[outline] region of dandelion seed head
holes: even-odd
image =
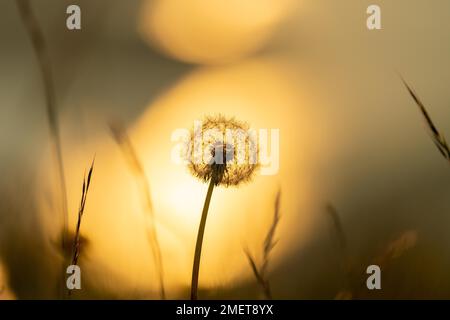
[[[219,115],[214,117],[210,116],[205,117],[199,125],[194,127],[191,133],[186,154],[187,156],[188,167],[192,175],[205,182],[209,181],[213,179],[215,185],[231,186],[235,186],[241,183],[250,181],[254,173],[258,166],[257,159],[258,151],[255,134],[249,128],[248,124],[237,120],[233,118],[227,118],[223,115]]]

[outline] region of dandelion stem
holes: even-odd
[[[207,193],[204,204],[197,237],[193,267],[192,275],[191,290],[191,300],[197,300],[197,295],[199,272],[200,262],[201,258],[201,254],[203,239],[207,216],[208,211],[213,191],[215,184],[215,180],[213,177],[210,181]]]

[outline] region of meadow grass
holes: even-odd
[[[110,123],[110,129],[114,139],[120,148],[127,162],[129,168],[135,177],[142,198],[143,198],[145,205],[145,212],[147,213],[148,223],[148,231],[149,241],[154,259],[159,281],[160,295],[161,299],[166,299],[166,295],[164,281],[164,273],[162,253],[157,233],[154,209],[152,201],[150,185],[145,172],[143,165],[138,157],[134,147],[131,142],[125,129],[122,124],[115,122],[117,123]]]
[[[81,228],[81,224],[84,213],[87,197],[91,181],[94,165],[95,158],[92,163],[88,172],[88,175],[83,178],[82,192],[78,212],[78,216],[77,223],[73,240],[72,253],[72,258],[71,265],[77,265],[80,254],[80,243],[81,235],[80,237]],[[71,290],[68,291],[69,297],[71,294]]]
[[[280,212],[281,190],[278,190],[275,200],[274,206],[273,217],[272,222],[265,238],[263,245],[262,256],[262,260],[260,264],[257,264],[255,259],[247,248],[244,249],[244,252],[248,260],[254,276],[257,282],[261,288],[265,298],[269,300],[273,298],[270,283],[268,277],[268,268],[270,260],[270,254],[277,243],[279,241],[274,239],[279,222],[280,218]]]
[[[336,300],[360,299],[366,289],[366,277],[367,279],[366,268],[369,265],[377,265],[385,272],[392,265],[393,261],[399,258],[408,251],[416,246],[418,237],[417,231],[413,230],[402,231],[399,236],[386,243],[378,253],[372,256],[367,265],[360,261],[359,263],[351,258],[348,251],[347,238],[342,225],[340,217],[337,210],[332,204],[327,204],[326,211],[332,222],[335,236],[336,235],[340,250],[342,270],[345,276],[345,285],[335,296]]]
[[[410,95],[413,99],[417,106],[418,106],[425,121],[426,126],[434,143],[444,158],[450,163],[450,150],[448,145],[443,135],[437,128],[433,122],[426,109],[424,105],[418,96],[414,91],[403,78],[401,78]]]
[[[68,214],[67,194],[64,170],[60,129],[58,119],[58,113],[55,94],[54,83],[51,66],[51,62],[49,54],[46,40],[39,22],[33,11],[29,0],[15,0],[24,25],[31,41],[32,45],[41,73],[46,103],[46,112],[52,143],[53,141],[54,156],[56,160],[57,175],[59,180],[59,186],[61,198],[61,206],[63,226],[63,230],[60,247],[65,251],[68,231]],[[62,268],[62,277],[61,296],[64,297],[64,293],[65,261],[63,261]]]

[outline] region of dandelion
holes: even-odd
[[[253,173],[257,166],[257,149],[255,136],[246,123],[237,121],[233,118],[228,119],[221,115],[214,117],[206,117],[204,121],[191,132],[188,149],[188,160],[190,172],[196,177],[205,182],[214,181],[214,185],[235,186],[243,182],[248,182],[251,178]]]
[[[255,136],[249,129],[248,125],[233,118],[227,118],[220,115],[215,117],[206,117],[200,125],[195,126],[188,141],[187,158],[188,167],[192,175],[209,184],[203,208],[197,237],[193,267],[191,289],[191,300],[197,300],[197,294],[201,253],[206,220],[214,186],[237,186],[242,183],[250,181],[257,167],[257,148]]]

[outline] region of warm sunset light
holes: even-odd
[[[230,68],[204,68],[184,79],[149,106],[130,131],[130,135],[145,166],[150,184],[165,261],[177,261],[166,265],[166,278],[172,294],[188,287],[197,228],[207,186],[191,176],[186,166],[171,162],[171,156],[178,141],[171,141],[173,131],[180,128],[191,128],[195,120],[201,119],[204,114],[225,112],[241,119],[250,119],[254,129],[280,129],[280,137],[287,135],[292,139],[303,134],[314,135],[314,127],[306,123],[299,127],[292,117],[293,114],[308,116],[311,101],[308,95],[292,90],[290,83],[295,78],[286,67],[270,59],[255,59]],[[300,244],[307,234],[311,219],[304,214],[313,198],[308,186],[306,171],[309,165],[303,153],[311,148],[305,140],[297,150],[290,150],[286,143],[281,142],[279,153],[279,172],[272,175],[261,175],[261,170],[257,172],[253,181],[236,189],[219,187],[215,190],[208,219],[201,268],[200,288],[212,288],[226,286],[233,281],[248,280],[252,276],[243,249],[248,246],[259,258],[259,252],[272,217],[271,211],[277,190],[281,188],[283,200],[281,212],[292,211],[298,213],[282,216],[279,229],[285,235],[278,245],[274,265],[295,249],[292,243]],[[140,281],[143,288],[156,288],[155,278],[142,276],[151,270],[149,250],[144,234],[142,208],[133,180],[110,137],[106,136],[88,149],[103,150],[97,157],[98,169],[96,175],[96,183],[88,206],[98,214],[85,217],[85,233],[96,244],[92,249],[103,263],[133,283]],[[70,203],[76,204],[79,176],[69,175],[70,186],[74,186]],[[81,172],[83,163],[68,160],[69,172]],[[305,171],[305,176],[289,174],[294,171],[299,172]],[[275,163],[275,150],[269,150]],[[300,99],[304,101],[300,106],[295,102]],[[139,260],[129,258],[133,256],[140,256]]]
[[[123,303],[154,318],[160,306],[171,309],[162,315],[211,319],[216,315],[283,316],[299,299],[450,299],[450,237],[449,120],[450,41],[450,1],[288,0],[39,0],[0,0],[0,120],[0,300],[148,300]],[[67,312],[86,315],[78,301],[67,301],[59,305]],[[108,303],[107,310],[116,313],[123,302]],[[276,300],[291,300],[286,305]]]

